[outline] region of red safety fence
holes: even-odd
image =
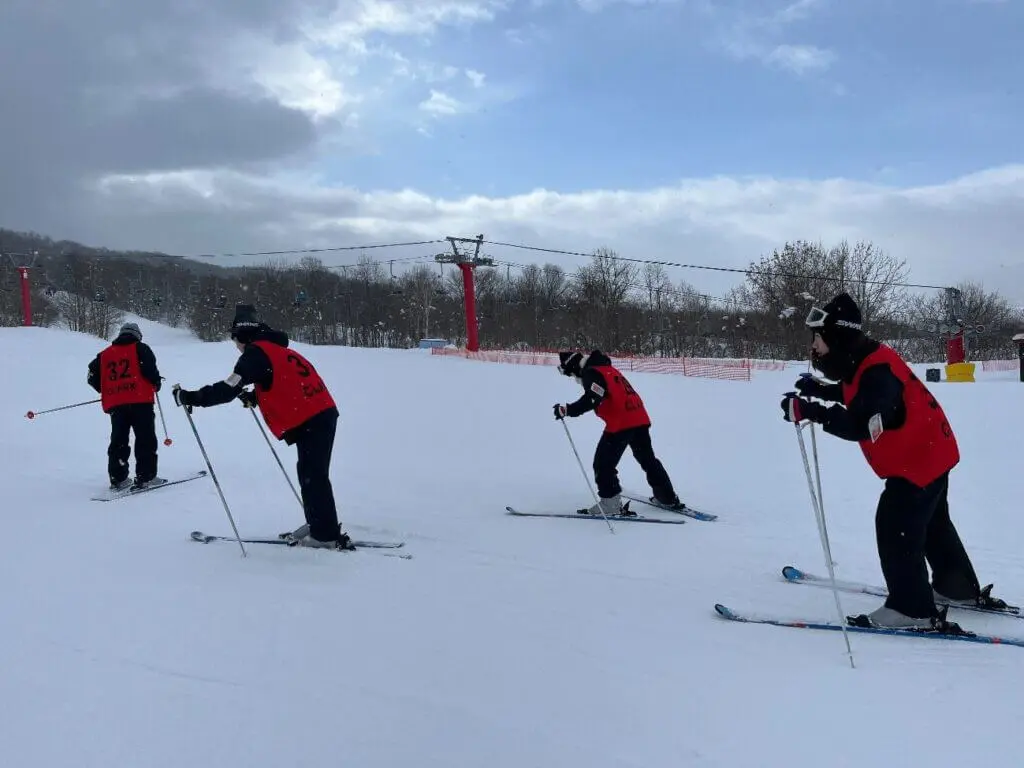
[[[987,360],[981,362],[982,370],[986,372],[1009,371],[1018,371],[1020,364],[1018,360]]]
[[[775,361],[722,358],[616,357],[611,355],[614,366],[625,372],[657,373],[740,381],[750,381],[753,369],[779,371],[785,369],[785,363]],[[557,366],[559,361],[557,353],[551,352],[484,350],[474,352],[450,347],[448,348],[431,348],[431,355],[451,356],[471,360],[523,365]]]

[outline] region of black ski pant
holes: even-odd
[[[980,585],[972,564],[949,514],[948,495],[948,472],[923,489],[900,478],[889,478],[880,497],[876,515],[876,538],[881,567],[889,593],[885,606],[911,617],[920,618],[937,615],[932,589],[945,597],[956,600],[976,598],[980,593]],[[931,565],[933,584],[929,584],[928,565]]]
[[[339,534],[339,521],[330,476],[330,466],[339,415],[335,408],[314,416],[294,430],[289,437],[293,439],[298,453],[297,470],[305,517],[312,537],[322,541],[332,541],[337,539]]]
[[[129,474],[129,459],[131,455],[130,436],[134,432],[135,468],[135,475],[138,480],[145,482],[153,479],[157,473],[157,442],[154,405],[150,404],[132,404],[113,407],[109,413],[111,424],[111,434],[107,453],[108,457],[108,475],[111,482],[115,484],[125,481]]]
[[[611,498],[622,492],[617,471],[617,467],[627,447],[631,449],[634,457],[646,474],[646,479],[657,499],[665,503],[675,502],[676,495],[669,477],[663,465],[655,455],[652,445],[649,425],[616,432],[604,432],[599,440],[595,453],[593,465],[599,498]]]

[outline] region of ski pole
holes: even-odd
[[[288,484],[296,498],[300,506],[303,506],[302,500],[291,479],[284,467],[266,432],[255,413],[252,409],[249,409],[257,426],[258,427],[283,474]]]
[[[186,406],[184,409],[186,416],[211,476],[221,500],[228,518],[244,557],[247,553],[221,487],[191,415],[191,407]],[[180,385],[175,385],[176,390]]]
[[[28,411],[25,418],[34,419],[36,416],[86,405],[100,402],[99,398],[82,402],[41,411]]]
[[[820,497],[816,495],[806,448],[803,438],[802,431],[803,427],[798,423],[794,423],[805,470],[806,477],[818,528],[824,555],[829,574],[833,594],[840,626],[846,645],[851,668],[855,668],[855,663],[844,614],[841,603],[835,577],[834,566]],[[818,467],[817,458],[815,454],[815,466]]]
[[[828,541],[828,537],[821,482],[820,467],[816,437],[816,432],[813,421],[810,425],[811,435],[812,454],[814,466],[816,482],[816,492],[818,507],[820,510],[820,521],[821,529],[824,540],[827,546]],[[829,548],[829,556],[831,561],[831,554]],[[831,562],[835,565],[834,561]]]
[[[828,538],[824,514],[824,510],[819,461],[818,456],[816,433],[814,422],[809,422],[809,426],[811,434],[812,451],[815,470],[817,502],[818,506],[821,510],[820,523],[821,531],[824,532],[825,541],[827,542]],[[808,363],[808,372],[801,374],[801,378],[814,378],[811,371],[812,362],[809,358]]]
[[[166,423],[159,396],[159,393],[155,393],[156,402],[162,425],[165,436],[163,443],[166,447],[172,445],[172,441],[168,436]]]
[[[614,534],[615,530],[604,511],[596,492],[590,482],[590,479],[586,472],[582,461],[577,450],[564,418],[559,420],[562,424],[577,461],[582,474],[595,500],[596,504],[611,532]]]

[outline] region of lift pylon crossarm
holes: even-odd
[[[439,254],[435,256],[436,263],[449,264],[467,264],[473,266],[494,266],[494,259],[490,257],[470,257],[457,254]]]

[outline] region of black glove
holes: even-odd
[[[796,389],[802,396],[823,399],[823,395],[828,385],[809,374],[804,374],[795,384]]]
[[[250,409],[256,408],[258,404],[258,399],[255,391],[251,391],[243,389],[237,397],[245,408]]]
[[[195,403],[194,397],[195,393],[181,388],[179,384],[175,384],[172,389],[172,394],[175,404],[180,407],[184,407],[187,413],[191,414],[193,406]]]
[[[566,407],[561,404],[555,404],[553,407],[554,416],[556,420],[563,420],[566,415]]]
[[[787,392],[780,404],[783,411],[783,417],[786,422],[797,423],[807,420],[819,423],[823,422],[828,411],[822,404],[812,402],[803,398],[798,397],[796,392]]]

